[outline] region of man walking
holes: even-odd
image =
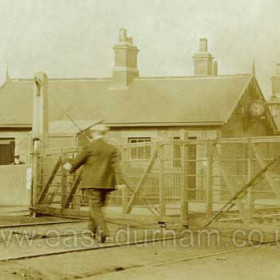
[[[108,234],[108,230],[103,217],[102,208],[105,204],[107,196],[112,190],[124,188],[126,186],[121,184],[122,180],[120,170],[117,148],[107,143],[104,139],[105,134],[108,132],[109,128],[102,124],[99,124],[91,128],[90,132],[92,140],[90,144],[72,161],[64,164],[64,169],[65,169],[72,173],[82,165],[84,165],[82,173],[82,189],[85,189],[85,192],[89,199],[90,213],[89,229],[92,233],[94,238],[99,235],[101,243],[104,243]]]

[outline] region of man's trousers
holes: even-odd
[[[102,211],[102,207],[105,205],[107,197],[111,190],[105,189],[99,189],[89,188],[91,189],[86,189],[86,191],[85,192],[89,200],[90,213],[89,218],[90,216],[88,228],[94,235],[98,234],[101,237],[107,237],[109,234],[104,218],[103,212]]]

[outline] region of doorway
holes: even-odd
[[[0,138],[0,165],[6,165],[10,164],[14,161],[15,149],[15,139],[13,138]]]

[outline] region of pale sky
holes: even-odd
[[[253,59],[255,60],[257,78],[265,95],[270,97],[271,91],[271,77],[275,70],[275,64],[280,62],[280,0],[275,0],[0,0],[0,84],[5,80],[7,63],[11,78],[30,78],[38,71],[45,71],[50,78],[69,77],[111,77],[113,62],[113,52],[112,48],[118,39],[118,29],[124,26],[128,31],[128,35],[134,37],[134,42],[140,50],[138,58],[138,66],[141,76],[188,76],[193,75],[193,65],[192,56],[198,49],[198,40],[202,37],[207,37],[209,50],[219,63],[219,74],[250,73]]]

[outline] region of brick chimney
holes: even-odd
[[[137,47],[133,45],[133,38],[127,36],[127,31],[122,27],[119,31],[119,42],[114,46],[115,58],[115,64],[113,70],[113,79],[114,87],[120,88],[124,88],[128,86],[134,78],[139,76],[139,72],[137,68],[137,55],[139,51]]]
[[[213,59],[212,55],[208,52],[208,40],[205,38],[200,38],[199,45],[199,52],[193,55],[194,67],[194,75],[199,76],[205,76],[212,75],[213,71],[214,70],[214,75],[216,75],[215,70],[217,69],[217,65],[215,65],[214,69],[212,65]]]
[[[279,119],[280,109],[280,97],[279,99],[280,91],[280,64],[276,64],[276,68],[275,75],[273,75],[271,79],[272,83],[272,94],[270,98],[267,103],[269,107],[273,117],[274,117],[278,120]]]
[[[277,95],[280,95],[280,63],[278,64],[276,64],[276,72],[274,76],[273,75],[271,79],[272,83],[272,97],[277,97]]]

